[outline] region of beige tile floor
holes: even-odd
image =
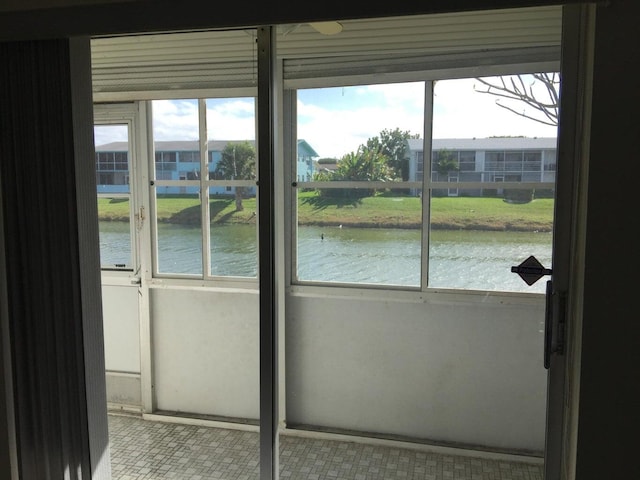
[[[111,448],[112,480],[162,480],[166,479],[195,480],[259,480],[259,439],[257,433],[238,430],[146,420],[130,415],[109,415],[109,433]],[[282,435],[280,439],[280,479],[285,480],[479,480],[543,480],[541,462],[527,463],[426,452],[418,449],[408,449],[351,442]]]

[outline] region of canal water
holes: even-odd
[[[407,287],[419,287],[421,277],[421,232],[413,229],[379,228],[353,228],[300,226],[297,244],[290,247],[296,251],[297,279],[302,282],[334,282],[348,284],[365,284]],[[428,287],[544,293],[544,279],[529,287],[517,274],[511,272],[511,268],[533,254],[546,268],[551,268],[551,255],[552,237],[550,233],[433,230],[429,235]],[[257,268],[256,228],[250,225],[214,225],[211,229],[211,275],[251,277],[256,276]],[[158,227],[158,266],[161,273],[172,274],[202,274],[201,234],[199,228],[161,223]],[[100,222],[101,261],[103,266],[131,264],[128,253],[131,249],[128,222]]]

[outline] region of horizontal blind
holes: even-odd
[[[322,78],[372,74],[387,74],[395,72],[447,70],[466,67],[534,64],[545,65],[559,65],[562,9],[558,6],[548,7],[442,14],[383,19],[358,20],[347,23],[341,33],[327,39],[323,50],[309,41],[306,50],[300,44],[296,48],[279,45],[286,51],[284,63],[284,80],[311,79],[317,81]],[[496,74],[507,72],[495,70]],[[306,25],[305,30],[313,30]]]
[[[430,67],[435,60],[441,65],[451,65],[455,58],[470,65],[493,55],[495,61],[508,62],[515,61],[514,50],[530,54],[533,62],[542,58],[559,58],[562,6],[526,8],[351,20],[342,21],[343,31],[335,35],[322,35],[308,24],[280,25],[277,29],[277,55],[284,62],[284,79],[311,78],[326,75],[346,75],[354,73],[400,71],[413,63],[416,70]],[[237,87],[255,87],[257,83],[255,29],[185,32],[92,38],[92,69],[94,95],[118,92],[135,100],[144,92]],[[520,54],[520,60],[529,60]]]
[[[235,30],[229,31],[190,32],[129,36],[92,39],[92,70],[94,94],[109,92],[130,92],[132,99],[140,98],[135,93],[163,90],[182,90],[202,88],[217,88],[242,87],[256,85],[257,77],[255,58],[255,30]]]

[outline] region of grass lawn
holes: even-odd
[[[431,202],[430,220],[433,229],[455,229],[533,231],[550,231],[552,227],[554,199],[537,199],[525,204],[506,203],[502,198],[480,197],[434,197]],[[300,225],[328,225],[418,228],[422,219],[421,201],[420,197],[379,195],[360,199],[327,199],[319,196],[314,192],[299,192],[298,217]],[[176,197],[161,198],[157,199],[157,215],[160,222],[197,224],[200,220],[199,198],[195,197]],[[244,199],[242,211],[236,211],[234,198],[211,198],[210,203],[212,223],[255,223],[256,199]],[[129,220],[129,204],[127,200],[100,198],[98,202],[99,220]]]

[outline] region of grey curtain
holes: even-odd
[[[89,479],[99,463],[98,457],[108,452],[104,390],[104,368],[95,370],[93,355],[85,363],[84,348],[101,348],[101,339],[92,333],[101,323],[101,306],[99,292],[99,259],[87,257],[97,250],[97,226],[91,225],[89,208],[95,208],[95,193],[91,196],[91,181],[79,190],[80,179],[92,179],[93,157],[86,154],[92,150],[90,77],[88,40],[83,42],[61,39],[57,40],[0,43],[0,186],[2,197],[5,255],[8,329],[11,355],[16,438],[20,478],[27,480]],[[90,447],[90,429],[96,421],[102,431],[102,445]],[[78,96],[84,96],[89,115],[78,108]],[[80,269],[83,261],[97,272],[89,276]],[[103,420],[92,412],[92,405],[102,409]],[[77,170],[82,163],[88,164],[89,171]],[[79,162],[80,154],[85,156],[86,162]],[[76,47],[87,44],[84,52]],[[76,125],[89,123],[76,131]]]

